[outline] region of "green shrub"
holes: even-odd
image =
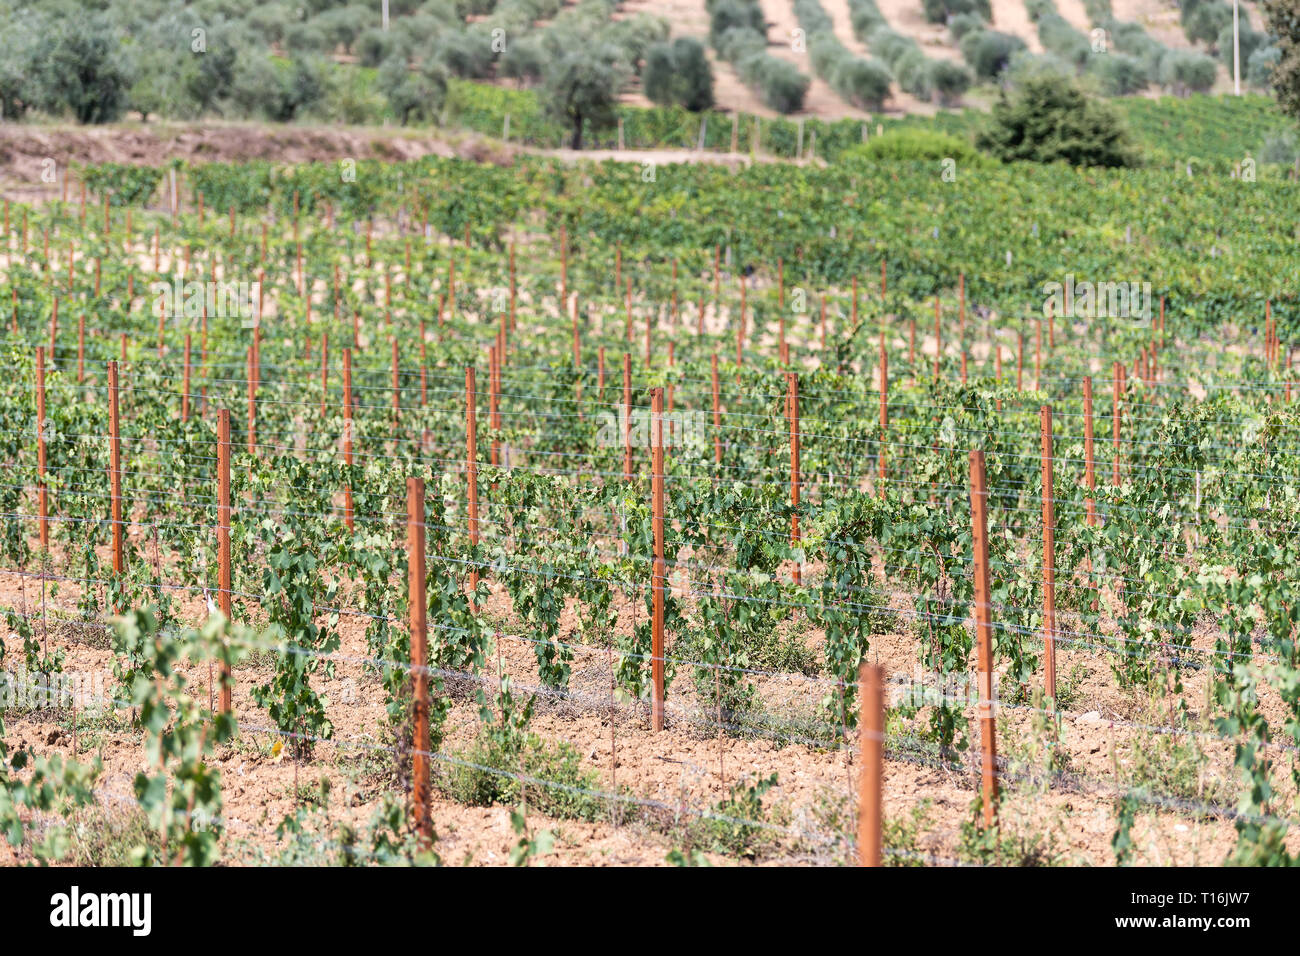
[[[880,61],[859,57],[851,57],[839,65],[831,84],[851,101],[867,109],[879,110],[890,93],[891,73]]]
[[[1192,92],[1205,92],[1212,87],[1217,75],[1217,67],[1215,61],[1207,55],[1188,50],[1170,50],[1161,61],[1160,70],[1160,82],[1166,86],[1177,96],[1185,96]]]
[[[742,0],[716,0],[711,4],[710,41],[722,53],[721,39],[729,30],[738,28],[750,30],[765,37],[766,27],[761,8],[755,3]]]
[[[1267,137],[1260,151],[1260,161],[1266,164],[1285,165],[1289,166],[1293,164],[1300,153],[1300,147],[1298,147],[1296,134],[1288,130],[1284,130]]]
[[[948,106],[956,105],[973,82],[971,71],[965,67],[947,60],[930,60],[929,81],[931,87],[943,105]]]
[[[968,13],[954,15],[948,22],[948,29],[954,39],[959,41],[965,36],[973,31],[978,31],[986,29],[986,24],[979,16]]]
[[[330,38],[316,20],[312,21],[292,23],[285,29],[284,40],[284,47],[292,53],[316,53],[329,52],[332,47]]]
[[[394,53],[396,48],[396,40],[394,34],[383,31],[375,26],[360,33],[355,43],[356,53],[360,65],[367,67],[377,67]]]
[[[811,80],[789,62],[770,56],[764,55],[760,75],[761,90],[764,101],[769,107],[783,113],[791,113],[801,109]]]
[[[872,0],[850,0],[850,21],[854,36],[860,40],[864,40],[877,29],[886,25],[886,21]]]
[[[323,12],[316,21],[334,47],[340,47],[346,52],[351,53],[357,38],[370,22],[372,15],[369,8],[353,4],[343,7],[337,7]]]
[[[120,32],[105,13],[77,21],[67,18],[55,18],[39,38],[32,60],[32,97],[35,105],[51,113],[71,113],[80,123],[106,123],[118,119],[127,107],[131,78],[128,64],[123,56]]]
[[[1271,45],[1259,48],[1254,51],[1247,62],[1246,77],[1246,82],[1251,86],[1263,89],[1271,88],[1273,70],[1280,60],[1280,48]]]
[[[1243,75],[1248,74],[1248,61],[1256,50],[1267,45],[1268,37],[1265,33],[1254,31],[1247,20],[1243,17],[1240,22],[1238,39],[1240,62],[1243,66]],[[1232,70],[1234,53],[1233,46],[1233,33],[1230,21],[1219,33],[1216,43],[1220,60],[1228,70]]]
[[[978,136],[976,146],[1005,161],[1066,162],[1075,166],[1136,166],[1136,157],[1129,143],[1126,129],[1118,115],[1105,103],[1089,99],[1077,86],[1060,77],[1042,76],[1029,79],[1017,90],[1013,99],[1003,92],[993,109],[990,123]]]
[[[1014,54],[1027,48],[1024,42],[1018,37],[996,31],[987,30],[965,34],[959,45],[963,56],[979,78],[989,80],[996,79],[1008,66]]]
[[[581,150],[584,130],[589,124],[594,131],[614,126],[618,120],[615,110],[617,94],[627,80],[627,68],[618,58],[618,48],[606,47],[595,50],[579,48],[563,58],[550,64],[544,78],[543,101],[547,114],[570,129],[570,147]]]
[[[386,97],[390,110],[402,125],[407,125],[411,120],[433,121],[437,119],[446,100],[448,79],[446,70],[438,61],[422,64],[416,69],[410,69],[404,57],[394,55],[382,65],[377,76],[377,84],[380,92]]]
[[[1091,54],[1091,47],[1087,37],[1077,30],[1055,11],[1042,13],[1037,22],[1040,40],[1045,48],[1078,68],[1082,68]]]
[[[923,0],[923,9],[927,20],[932,23],[947,23],[953,16],[964,15],[973,15],[986,22],[992,20],[992,13],[989,0]]]
[[[1220,0],[1202,0],[1189,10],[1185,6],[1182,20],[1184,32],[1188,40],[1194,42],[1199,40],[1209,45],[1214,44],[1225,27],[1230,31],[1232,20],[1231,7]]]
[[[962,165],[978,165],[989,162],[969,142],[954,136],[918,127],[898,127],[845,150],[840,157],[840,162],[911,162],[915,161],[936,162],[950,158]]]
[[[1054,77],[1066,80],[1073,80],[1077,74],[1073,65],[1050,53],[1032,54],[1025,49],[1013,55],[1009,64],[1003,74],[1005,84],[1009,87],[1016,88],[1033,79],[1043,77]]]
[[[923,100],[929,100],[932,94],[930,67],[930,62],[918,48],[912,48],[895,63],[895,74],[901,89]]]
[[[660,106],[679,105],[693,112],[700,112],[714,105],[713,74],[702,43],[693,37],[679,37],[674,41],[656,43],[647,48],[642,76],[644,91],[648,99]]]
[[[642,67],[650,46],[668,41],[671,27],[666,19],[642,12],[628,18],[611,22],[601,29],[602,39],[616,46],[622,51],[624,61],[629,64],[636,75],[641,75]]]
[[[1095,57],[1090,62],[1089,73],[1097,78],[1101,91],[1108,96],[1128,95],[1144,89],[1148,84],[1149,78],[1148,73],[1142,62],[1135,57],[1122,53],[1110,53],[1104,56]]]
[[[504,77],[518,81],[520,86],[534,84],[540,81],[543,75],[545,63],[545,55],[537,41],[529,36],[509,44],[499,61],[499,73]]]
[[[475,26],[459,32],[449,31],[440,36],[436,44],[434,57],[440,60],[450,74],[462,78],[484,79],[491,75],[495,58],[490,31]]]
[[[873,53],[889,63],[891,67],[897,71],[899,62],[907,53],[916,48],[915,42],[887,27],[880,27],[870,34],[868,42]]]

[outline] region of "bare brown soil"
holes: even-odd
[[[818,677],[789,673],[755,674],[764,719],[739,736],[719,735],[710,724],[717,704],[682,663],[670,693],[666,732],[651,733],[644,705],[611,697],[611,654],[603,645],[582,645],[576,608],[568,607],[561,621],[563,639],[577,645],[567,696],[538,689],[531,631],[498,589],[483,610],[500,634],[482,678],[447,683],[453,704],[444,753],[464,755],[479,728],[474,690],[494,691],[499,675],[509,675],[520,693],[539,692],[532,729],[549,741],[570,743],[599,790],[630,797],[622,812],[588,824],[530,814],[530,824],[557,832],[556,849],[545,864],[660,865],[670,850],[691,844],[691,826],[736,784],[776,772],[779,782],[767,801],[768,822],[776,829],[753,861],[763,864],[832,864],[849,862],[856,774],[851,755],[816,737],[818,701],[835,687]],[[998,720],[999,752],[1010,762],[1004,774],[1004,827],[1045,841],[1056,862],[1109,865],[1115,798],[1143,765],[1138,781],[1175,792],[1168,807],[1145,806],[1134,832],[1139,864],[1215,864],[1229,852],[1236,837],[1227,818],[1193,810],[1206,802],[1231,807],[1235,785],[1230,744],[1206,730],[1202,738],[1161,735],[1168,703],[1154,703],[1118,689],[1104,654],[1065,642],[1057,666],[1070,695],[1059,744],[1065,764],[1049,787],[1042,773],[1047,720],[1005,686]],[[334,679],[318,678],[317,688],[329,696],[334,739],[317,744],[310,760],[294,761],[251,696],[251,687],[271,677],[274,657],[262,653],[237,669],[234,700],[241,736],[217,755],[224,785],[227,861],[258,862],[276,857],[275,824],[299,807],[322,779],[331,786],[329,820],[362,826],[385,793],[404,794],[384,729],[383,689],[366,667],[365,618],[344,615]],[[954,859],[978,784],[974,769],[937,765],[919,740],[929,711],[892,728],[885,783],[886,815],[897,822],[919,813],[916,838],[906,853],[941,863]],[[11,743],[49,753],[100,755],[105,767],[98,789],[104,819],[128,812],[133,774],[144,768],[142,739],[121,719],[39,710],[7,715]],[[78,583],[45,584],[10,572],[0,572],[0,603],[45,613],[49,644],[67,651],[66,671],[111,673],[112,657],[101,630],[74,623]],[[444,764],[436,766],[440,787],[434,809],[439,851],[448,863],[504,864],[515,841],[507,807],[469,807],[451,800]],[[900,616],[896,628],[873,636],[871,656],[896,682],[927,681],[917,668],[919,634]],[[1151,746],[1173,738],[1199,747],[1193,780],[1185,767],[1151,781]],[[1193,717],[1205,706],[1206,672],[1189,672],[1181,695]],[[806,620],[795,619],[789,635],[819,656],[823,635]],[[625,633],[644,612],[638,602],[621,601],[617,631]],[[265,619],[260,606],[243,600],[235,616],[252,624]],[[1215,622],[1205,621],[1193,643],[1202,652],[1213,647]],[[195,622],[204,614],[200,597],[182,600],[182,617]],[[892,607],[911,606],[906,592],[882,580]],[[1282,718],[1283,706],[1266,690],[1262,706],[1270,721]],[[7,666],[19,659],[22,646],[6,636]],[[328,859],[332,830],[322,830],[319,851]],[[190,680],[202,695],[208,676],[191,672]],[[145,546],[144,528],[133,526],[131,542]],[[0,849],[0,864],[15,861],[11,849]],[[1062,612],[1059,627],[1071,631],[1072,615]],[[56,545],[53,567],[69,567]],[[673,581],[684,601],[685,579]],[[717,863],[742,862],[712,855]]]
[[[439,132],[422,135],[396,129],[204,122],[191,124],[151,123],[125,123],[103,126],[0,124],[0,181],[9,181],[10,189],[23,195],[48,194],[52,188],[40,181],[45,159],[53,159],[60,170],[69,165],[113,162],[156,166],[174,158],[192,161],[235,162],[262,159],[289,163],[347,158],[404,161],[428,155],[466,158],[484,162],[508,162],[513,151],[492,145],[478,137]]]

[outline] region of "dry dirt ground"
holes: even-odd
[[[46,159],[53,159],[60,170],[68,165],[112,162],[158,165],[170,159],[235,162],[260,158],[288,163],[346,158],[403,161],[428,155],[457,156],[484,162],[507,162],[511,152],[472,136],[440,131],[424,136],[397,129],[206,122],[185,124],[155,123],[121,123],[103,126],[0,124],[0,178],[19,188],[24,185],[37,196],[51,190],[40,181]]]
[[[588,823],[529,814],[530,827],[554,830],[558,840],[547,864],[660,865],[671,851],[699,841],[699,819],[737,784],[776,773],[778,783],[765,802],[765,821],[771,828],[752,859],[708,854],[718,864],[829,865],[850,862],[857,769],[851,752],[832,745],[819,715],[820,700],[838,689],[813,671],[757,672],[751,677],[763,706],[733,735],[718,735],[714,695],[683,661],[670,689],[666,731],[651,733],[644,705],[611,698],[611,653],[604,644],[583,642],[575,606],[565,609],[561,638],[575,647],[567,695],[538,688],[532,629],[514,613],[506,594],[496,589],[483,611],[499,635],[479,676],[449,679],[445,691],[452,703],[443,750],[451,760],[436,763],[434,818],[442,858],[451,864],[502,865],[517,839],[504,806],[468,806],[454,799],[453,769],[473,745],[480,726],[474,692],[495,693],[499,676],[510,675],[518,694],[539,693],[531,728],[549,742],[570,744],[593,790],[623,795],[621,806]],[[1135,826],[1136,863],[1171,865],[1217,864],[1230,852],[1236,837],[1229,818],[1204,806],[1233,807],[1237,785],[1230,745],[1199,720],[1207,698],[1207,669],[1185,672],[1181,697],[1193,719],[1191,733],[1170,734],[1172,704],[1119,690],[1105,652],[1067,638],[1060,646],[1058,666],[1064,700],[1055,775],[1045,774],[1049,721],[1002,680],[998,721],[999,754],[1006,760],[1004,826],[1029,846],[1024,855],[1075,864],[1110,865],[1117,792],[1139,783],[1163,795],[1163,802],[1144,806]],[[307,805],[322,779],[330,786],[329,809],[313,827],[310,861],[329,860],[340,821],[362,827],[385,795],[405,793],[384,729],[384,690],[367,664],[366,618],[343,615],[334,677],[313,682],[328,698],[334,738],[317,744],[310,758],[296,761],[282,748],[268,715],[253,702],[250,689],[272,676],[274,651],[259,652],[236,669],[234,701],[241,728],[239,739],[216,754],[224,788],[225,856],[229,862],[273,862],[286,850],[273,833],[279,820]],[[911,833],[895,838],[905,859],[943,864],[957,859],[979,779],[971,763],[940,764],[924,738],[928,708],[890,722],[884,789],[887,818]],[[141,736],[121,717],[21,708],[6,713],[9,742],[63,755],[101,756],[105,770],[98,787],[100,809],[88,815],[78,841],[103,846],[110,828],[131,822],[131,778],[145,766]],[[40,615],[51,623],[38,636],[68,653],[65,670],[101,674],[111,690],[112,655],[102,627],[77,621],[78,583],[47,584],[11,569],[0,572],[0,603]],[[902,613],[871,638],[871,659],[886,668],[895,704],[909,682],[928,682],[917,666],[920,634]],[[785,624],[785,639],[819,661],[824,635],[803,617]],[[640,603],[619,599],[617,632],[626,633],[645,612]],[[890,606],[905,613],[911,598],[883,577],[878,583]],[[266,619],[257,601],[236,600],[236,618],[254,624]],[[180,591],[181,619],[199,621],[204,602]],[[1194,648],[1211,650],[1217,629],[1208,619],[1195,630]],[[1284,718],[1284,706],[1271,690],[1264,691],[1263,710],[1271,723]],[[21,642],[5,633],[7,667],[21,658]],[[148,554],[146,527],[136,524],[128,540]],[[348,581],[338,605],[358,607],[354,585]],[[1068,636],[1075,628],[1073,616],[1062,609],[1057,626]],[[815,335],[810,321],[787,330],[795,339]],[[973,751],[978,749],[973,707],[966,707]],[[681,634],[668,634],[668,656],[676,657]],[[71,566],[56,542],[52,567]],[[202,697],[208,675],[189,674]],[[678,575],[672,583],[685,602],[687,581]],[[933,351],[933,341],[921,335],[916,347]],[[13,850],[3,847],[0,863],[15,861]],[[484,495],[485,520],[492,521],[490,495]],[[810,565],[805,577],[815,581],[822,569]]]
[[[791,49],[791,31],[798,25],[791,0],[760,0],[769,26],[770,53],[793,62],[812,78],[804,114],[827,119],[862,118],[865,112],[843,101],[824,81],[814,75],[808,57]],[[924,17],[920,0],[877,0],[877,6],[892,29],[915,40],[929,57],[961,60],[960,53],[943,26],[929,23]],[[1118,20],[1139,22],[1157,41],[1174,48],[1191,47],[1181,28],[1178,8],[1167,0],[1113,0],[1113,10]],[[707,40],[709,22],[704,0],[630,0],[622,7],[625,14],[644,12],[667,16],[675,35],[692,35]],[[716,60],[710,47],[709,55],[714,61],[717,101],[721,108],[770,117],[774,115],[754,92],[741,83],[730,65]],[[1022,0],[991,0],[994,28],[1020,37],[1034,54],[1044,51]],[[850,50],[865,56],[869,51],[853,36],[847,0],[822,0],[822,6],[834,22],[836,35]],[[885,114],[934,114],[938,107],[895,89],[885,107]],[[1058,12],[1070,24],[1086,34],[1092,29],[1082,0],[1055,0]],[[1256,3],[1244,1],[1241,7],[1257,30],[1263,30],[1263,19]],[[1231,91],[1231,70],[1220,65],[1215,92]],[[966,105],[986,107],[985,98],[973,94]],[[644,102],[638,95],[629,99]]]
[[[578,647],[568,697],[540,693],[531,728],[548,740],[571,744],[598,790],[631,797],[620,816],[588,823],[530,815],[530,823],[559,835],[548,864],[661,865],[670,850],[689,844],[694,815],[722,799],[731,785],[776,772],[779,781],[766,803],[773,836],[753,862],[779,865],[848,863],[856,771],[851,754],[809,739],[825,682],[796,675],[755,677],[764,705],[763,718],[743,737],[719,737],[708,725],[714,702],[697,692],[688,667],[681,666],[670,694],[666,732],[650,733],[644,708],[610,699],[610,654],[601,646]],[[236,670],[234,702],[241,726],[240,738],[215,756],[224,782],[225,853],[232,863],[272,860],[282,848],[273,832],[278,821],[305,804],[322,779],[330,783],[329,821],[363,825],[384,793],[402,794],[382,729],[384,691],[363,662],[368,656],[362,618],[343,616],[335,679],[314,681],[329,698],[335,740],[317,745],[310,759],[296,762],[277,745],[271,722],[251,699],[250,688],[270,677],[273,653],[260,654]],[[1044,719],[1030,706],[1008,704],[999,717],[1000,753],[1012,761],[1003,784],[1011,795],[1003,811],[1008,828],[1044,842],[1058,862],[1107,866],[1114,827],[1114,794],[1137,766],[1151,767],[1148,725],[1161,723],[1162,714],[1116,689],[1104,659],[1066,647],[1059,663],[1076,700],[1060,736],[1067,768],[1050,790],[1040,783]],[[915,837],[904,845],[909,859],[953,860],[975,794],[976,774],[938,765],[915,745],[925,710],[915,724],[892,725],[884,788],[889,819],[915,822]],[[39,710],[6,714],[10,744],[31,744],[38,752],[103,758],[99,814],[90,814],[91,829],[129,818],[132,777],[145,767],[141,738],[121,717]],[[462,756],[472,743],[479,722],[472,694],[480,685],[494,693],[499,673],[512,676],[517,694],[536,687],[536,667],[527,631],[498,591],[484,610],[503,634],[481,680],[448,684],[453,703],[444,752]],[[1160,810],[1139,815],[1138,861],[1150,864],[1215,864],[1230,850],[1235,835],[1225,818]],[[443,859],[453,863],[502,864],[517,838],[509,826],[508,808],[459,805],[439,784],[433,813]],[[49,643],[67,651],[66,672],[100,673],[111,693],[111,656],[101,629],[70,622],[79,587],[64,583],[57,597],[47,596]],[[1183,780],[1185,802],[1224,801],[1233,788],[1230,751],[1211,738],[1202,742],[1198,779]],[[916,674],[916,636],[904,629],[874,636],[872,655],[898,683]],[[0,601],[40,609],[39,581],[0,571]],[[807,621],[794,621],[791,636],[817,649],[821,636]],[[1193,676],[1184,694],[1195,713],[1205,696],[1204,682]],[[570,607],[562,623],[566,639],[576,641],[577,613]],[[317,827],[318,849],[327,859],[334,830]],[[201,599],[183,601],[183,615],[194,620],[203,613]],[[629,627],[639,609],[623,601],[619,629]],[[22,655],[12,634],[6,640],[8,667]],[[262,610],[244,603],[235,616],[257,621]],[[190,677],[202,698],[207,675],[193,672]],[[436,780],[445,784],[448,765],[435,765]],[[1197,646],[1213,641],[1208,625]],[[5,846],[0,864],[16,859]],[[716,863],[744,862],[711,854]],[[106,842],[87,831],[80,840]]]
[[[502,164],[510,163],[519,152],[538,152],[568,160],[599,161],[612,158],[659,164],[686,162],[746,164],[752,161],[748,153],[733,155],[714,151],[672,150],[527,150],[517,145],[490,141],[471,133],[441,130],[420,136],[394,129],[233,124],[209,122],[180,125],[130,122],[98,127],[0,124],[0,197],[23,202],[40,202],[59,198],[61,187],[41,181],[46,159],[54,159],[61,183],[66,166],[109,162],[158,165],[173,157],[192,161],[237,162],[254,158],[288,163],[363,158],[403,161],[431,155]]]

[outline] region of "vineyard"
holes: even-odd
[[[991,865],[1293,863],[1299,778],[1300,458],[1291,356],[1300,317],[1288,280],[1298,183],[1173,171],[979,166],[979,187],[938,180],[932,163],[663,167],[519,157],[504,167],[453,161],[84,167],[40,203],[3,205],[0,304],[8,305],[0,395],[2,672],[0,861],[81,863],[571,863]]]

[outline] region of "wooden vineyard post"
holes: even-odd
[[[230,411],[224,408],[218,412],[218,525],[217,529],[219,570],[218,585],[218,607],[223,616],[229,621],[232,617],[231,554],[231,505],[230,472],[231,458]],[[229,667],[223,663],[219,705],[221,713],[229,713],[232,707]]]
[[[623,386],[622,425],[624,453],[624,480],[630,480],[632,475],[631,414],[631,353],[625,352],[623,356]]]
[[[884,672],[882,666],[862,664],[860,668],[859,689],[861,708],[859,716],[861,764],[859,783],[859,816],[857,837],[860,867],[881,867],[882,814],[883,810],[883,756],[885,703],[883,690]]]
[[[885,339],[885,334],[882,330],[880,337],[879,353],[880,399],[880,434],[878,458],[878,470],[880,485],[879,494],[882,499],[885,495],[885,483],[887,474],[886,453],[886,438],[888,427],[888,360]]]
[[[41,550],[49,550],[48,510],[48,490],[46,480],[47,463],[46,428],[45,349],[38,346],[36,350],[36,413],[38,480],[38,505],[39,539]]]
[[[344,419],[343,442],[344,463],[350,466],[353,462],[353,417],[351,377],[351,349],[343,349],[343,382],[344,398],[343,415]],[[354,530],[353,501],[350,485],[344,485],[345,524],[349,531]]]
[[[715,463],[722,464],[722,447],[720,425],[720,396],[718,362],[717,352],[711,354],[711,381]]]
[[[652,454],[652,513],[654,544],[654,559],[652,581],[653,620],[652,625],[652,689],[651,694],[652,730],[658,732],[664,730],[664,594],[666,583],[664,524],[663,388],[657,387],[652,390],[652,419],[651,432]]]
[[[407,528],[409,628],[411,669],[413,685],[412,716],[413,733],[412,748],[412,798],[415,829],[425,849],[432,845],[433,833],[430,803],[429,720],[430,711],[428,667],[425,524],[425,489],[423,479],[407,477]]]
[[[181,407],[181,422],[188,421],[190,409],[191,367],[192,334],[187,333],[185,337],[183,364]]]
[[[1044,640],[1045,692],[1050,710],[1055,709],[1056,689],[1055,620],[1055,566],[1053,476],[1053,428],[1051,406],[1045,405],[1040,408],[1043,542],[1043,620]]]
[[[791,504],[796,513],[791,515],[791,549],[798,549],[800,542],[800,530],[797,510],[800,503],[800,467],[799,410],[798,377],[797,373],[787,373],[787,404],[790,436],[791,484]],[[793,581],[796,586],[801,585],[801,562],[796,558],[793,571]]]
[[[479,541],[478,512],[477,430],[475,366],[470,365],[465,367],[466,434],[467,438],[466,457],[466,471],[468,506],[467,516],[469,537],[472,548],[476,549]],[[477,591],[479,575],[477,566],[471,562],[469,576],[471,592]]]
[[[970,452],[970,487],[974,559],[974,603],[978,660],[979,699],[978,712],[981,730],[981,791],[985,826],[995,824],[998,788],[996,773],[997,757],[992,646],[991,598],[987,540],[987,493],[984,451],[976,449]]]
[[[1086,522],[1088,526],[1096,526],[1096,508],[1093,493],[1096,487],[1095,470],[1094,441],[1093,400],[1092,380],[1089,375],[1083,378],[1085,456],[1085,483],[1089,493],[1085,500],[1086,514]]]
[[[1113,451],[1112,484],[1118,488],[1120,484],[1120,385],[1122,373],[1122,366],[1117,360],[1113,365],[1113,375],[1112,396],[1113,408],[1112,412],[1113,426]]]
[[[120,577],[124,572],[124,546],[122,521],[120,423],[118,387],[118,362],[108,361],[110,479],[112,537],[112,566],[114,575]],[[115,612],[122,610],[115,607]]]

